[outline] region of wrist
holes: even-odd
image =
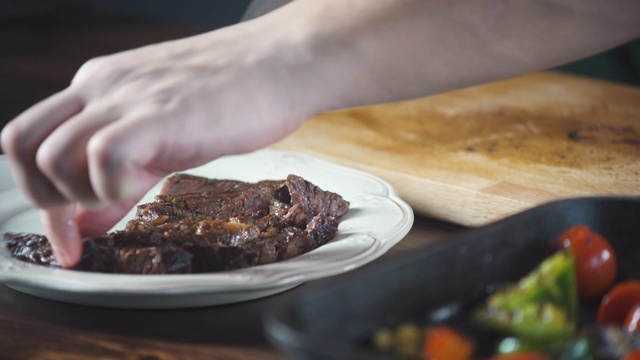
[[[275,61],[279,66],[278,75],[288,89],[296,105],[316,114],[332,110],[400,100],[423,95],[423,85],[405,68],[407,64],[397,61],[403,58],[401,52],[412,54],[413,50],[407,51],[406,42],[397,29],[403,27],[405,14],[412,11],[423,2],[417,0],[383,0],[373,3],[368,0],[338,1],[312,1],[298,0],[259,19],[273,38]]]
[[[335,27],[326,18],[333,13],[324,8],[326,3],[311,1],[298,1],[255,20],[255,25],[263,36],[264,58],[268,59],[275,81],[283,86],[289,104],[295,111],[306,114],[310,117],[331,110],[361,105],[372,97],[362,94],[370,86],[356,80],[366,71],[356,69],[360,64],[353,63],[353,59],[362,59],[349,42],[349,29],[339,25]]]

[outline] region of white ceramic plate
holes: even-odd
[[[413,213],[409,205],[400,199],[390,184],[370,174],[322,161],[302,154],[271,150],[263,150],[249,154],[227,157],[185,172],[220,179],[234,179],[252,182],[267,179],[283,179],[290,173],[297,174],[326,190],[338,193],[350,202],[350,212],[341,219],[338,234],[331,242],[306,254],[282,262],[226,272],[205,274],[150,275],[104,274],[50,268],[25,263],[11,258],[6,249],[0,247],[0,282],[19,291],[55,300],[86,305],[127,308],[173,308],[215,305],[249,300],[285,291],[307,281],[350,271],[379,257],[407,234],[413,222]],[[37,213],[15,187],[9,176],[6,158],[0,156],[0,232],[23,232],[42,233]],[[146,195],[141,202],[151,202],[160,189],[161,183]],[[127,220],[134,217],[133,211],[113,229],[122,229]]]

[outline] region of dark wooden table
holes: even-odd
[[[0,285],[0,359],[239,359],[278,359],[283,357],[267,342],[262,325],[263,314],[285,297],[294,296],[309,287],[339,280],[343,275],[338,275],[305,284],[281,294],[236,304],[189,309],[171,310],[126,310],[81,306],[57,302],[26,295]],[[463,231],[460,227],[426,218],[417,217],[409,234],[382,258],[430,245],[448,235]],[[364,271],[374,262],[353,271]]]

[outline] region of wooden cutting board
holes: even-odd
[[[331,112],[313,118],[291,136],[272,147],[297,151],[375,174],[391,182],[416,213],[468,226],[482,225],[546,202],[562,198],[597,195],[640,195],[640,88],[550,72],[545,72],[410,101]]]

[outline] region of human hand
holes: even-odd
[[[41,211],[42,224],[58,261],[65,267],[73,266],[81,257],[81,236],[102,234],[116,223],[148,190],[169,173],[200,165],[224,155],[253,151],[274,142],[291,132],[311,114],[300,100],[290,94],[286,79],[278,67],[279,52],[272,46],[265,46],[263,32],[258,25],[245,24],[198,36],[145,47],[91,60],[79,70],[69,87],[25,111],[3,129],[1,140],[17,185]]]

